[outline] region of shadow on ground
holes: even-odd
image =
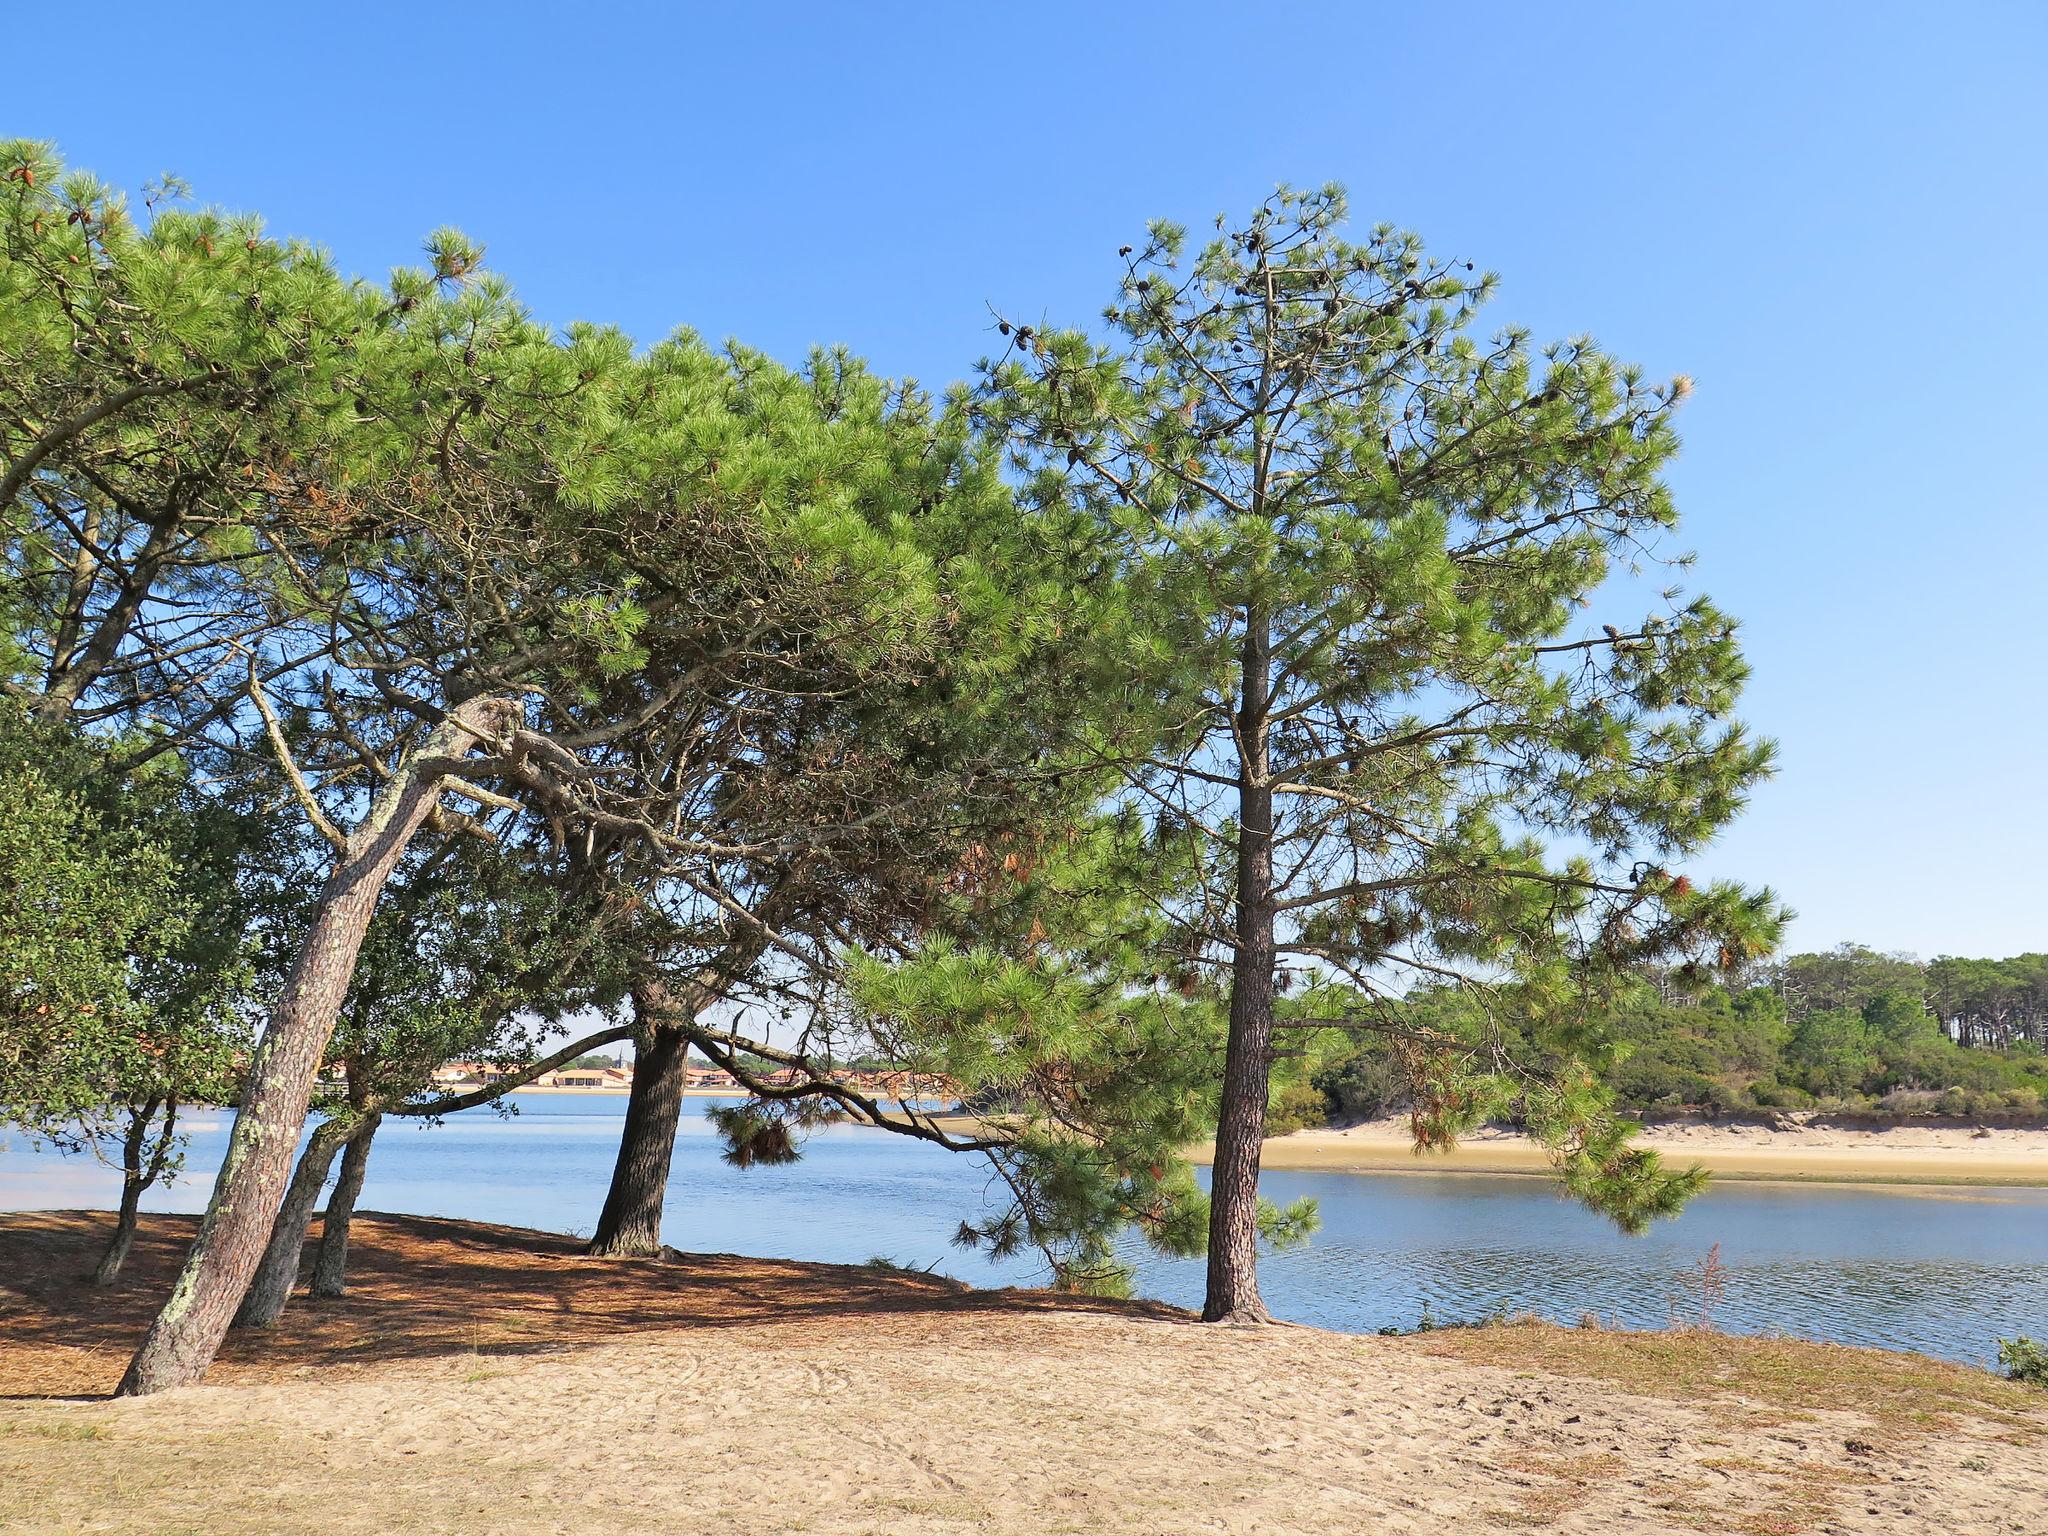
[[[309,1370],[482,1351],[498,1354],[530,1352],[609,1340],[633,1332],[810,1322],[850,1324],[885,1314],[1088,1312],[1178,1319],[1188,1315],[1157,1303],[1105,1301],[1039,1290],[977,1290],[937,1276],[720,1254],[679,1254],[656,1260],[587,1258],[575,1239],[513,1227],[395,1214],[359,1213],[352,1227],[350,1293],[339,1300],[313,1301],[301,1289],[276,1328],[230,1334],[209,1381],[267,1380]],[[197,1216],[145,1215],[120,1284],[100,1291],[89,1278],[113,1219],[102,1211],[0,1213],[0,1399],[111,1393],[143,1332],[168,1291],[198,1224]]]

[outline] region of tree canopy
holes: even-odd
[[[1672,587],[1641,617],[1595,627],[1579,618],[1619,571],[1660,563],[1677,514],[1663,479],[1684,380],[1655,384],[1580,339],[1533,351],[1525,331],[1472,332],[1495,281],[1385,225],[1347,241],[1343,193],[1284,190],[1194,251],[1179,227],[1152,225],[1104,316],[1109,339],[1002,322],[1010,350],[985,366],[981,410],[1011,444],[1029,504],[1083,509],[1151,618],[1153,641],[1125,688],[1158,724],[1158,744],[1126,777],[1163,836],[1187,839],[1198,878],[1175,902],[1186,961],[1221,968],[1231,1007],[1210,1229],[1210,1317],[1263,1316],[1252,1274],[1258,1158],[1281,987],[1306,989],[1287,1026],[1377,1029],[1407,1041],[1430,1086],[1424,1135],[1445,1135],[1512,1100],[1553,1148],[1571,1187],[1630,1226],[1672,1209],[1697,1179],[1662,1174],[1602,1112],[1595,1082],[1571,1059],[1592,1048],[1573,1000],[1601,968],[1674,954],[1695,965],[1732,965],[1767,950],[1781,918],[1770,892],[1694,883],[1671,867],[1734,815],[1772,757],[1731,716],[1745,673],[1729,615]],[[1489,1041],[1432,1041],[1403,1022],[1400,995],[1413,977],[1484,983],[1511,972],[1558,1002],[1550,1060],[1512,1058]]]
[[[1771,758],[1732,715],[1746,672],[1728,615],[1671,587],[1642,616],[1594,627],[1666,553],[1676,514],[1663,482],[1683,380],[1656,385],[1580,340],[1535,351],[1522,331],[1473,332],[1493,281],[1385,226],[1348,241],[1340,191],[1283,192],[1196,252],[1167,224],[1131,252],[1102,337],[1016,325],[977,382],[937,400],[827,348],[793,366],[683,330],[645,348],[611,327],[537,323],[468,237],[444,229],[382,283],[342,277],[320,251],[154,188],[139,209],[38,144],[0,148],[0,665],[13,743],[42,735],[95,768],[68,780],[27,747],[5,747],[0,856],[19,884],[6,935],[0,1095],[58,1117],[190,1096],[128,1071],[189,1036],[198,1062],[247,1064],[230,1148],[191,1256],[124,1383],[139,1392],[196,1378],[231,1322],[276,1318],[327,1163],[346,1141],[355,1186],[380,1116],[453,1112],[508,1089],[435,1094],[433,1068],[460,1055],[535,1069],[631,1036],[640,1071],[595,1252],[653,1252],[688,1052],[729,1069],[751,1097],[720,1120],[736,1162],[785,1161],[828,1112],[991,1159],[1008,1198],[960,1235],[1001,1252],[1036,1245],[1064,1284],[1116,1288],[1118,1231],[1211,1259],[1209,1316],[1258,1318],[1254,1245],[1300,1239],[1314,1214],[1258,1201],[1258,1154],[1279,1061],[1365,1039],[1400,1077],[1425,1142],[1512,1113],[1545,1139],[1569,1188],[1631,1229],[1676,1207],[1699,1181],[1632,1147],[1612,1111],[1622,1030],[1611,1004],[1652,961],[1698,986],[1765,953],[1782,918],[1770,892],[1690,881],[1679,866],[1736,812]],[[1783,1046],[1814,1081],[1865,1075],[1871,1039],[1927,1044],[1881,988],[1848,1023],[1818,1011]],[[908,1088],[876,1095],[834,1073],[851,1056],[956,1084],[981,1116],[963,1130]],[[2024,1030],[2011,987],[1951,968],[1957,1016]],[[1219,1126],[1212,1197],[1182,1152]],[[544,1026],[573,1015],[596,1031],[544,1055]],[[295,1175],[291,1151],[315,1102],[330,1112]]]

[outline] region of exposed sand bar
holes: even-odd
[[[1647,1126],[1638,1141],[1680,1164],[1698,1163],[1723,1179],[1837,1183],[2023,1186],[2048,1186],[2048,1128],[1989,1128],[1985,1135],[1966,1127],[1907,1125],[1881,1130],[1811,1125],[1783,1130],[1754,1125],[1690,1123]],[[1405,1119],[1372,1122],[1339,1130],[1305,1130],[1267,1141],[1262,1164],[1271,1169],[1373,1172],[1543,1173],[1550,1168],[1543,1150],[1520,1132],[1484,1127],[1449,1152],[1417,1153]],[[1208,1161],[1208,1147],[1193,1150],[1196,1161]]]

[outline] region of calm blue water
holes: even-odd
[[[1261,1290],[1276,1315],[1353,1332],[1415,1324],[1426,1304],[1439,1321],[1527,1310],[1568,1323],[1589,1311],[1624,1326],[1697,1319],[1699,1303],[1682,1278],[1717,1241],[1728,1282],[1715,1321],[1734,1331],[1779,1331],[1989,1363],[1999,1336],[2048,1337],[2048,1190],[1905,1191],[1728,1183],[1713,1187],[1681,1216],[1634,1240],[1556,1196],[1544,1180],[1521,1175],[1268,1173],[1264,1188],[1277,1201],[1313,1194],[1321,1203],[1323,1229],[1307,1249],[1265,1259]],[[1029,1260],[995,1265],[948,1242],[959,1222],[996,1202],[985,1164],[864,1127],[832,1127],[812,1136],[798,1165],[737,1170],[722,1163],[700,1099],[691,1099],[678,1143],[664,1236],[679,1248],[855,1263],[880,1255],[988,1286],[1039,1278]],[[518,1095],[516,1116],[474,1110],[437,1126],[388,1121],[376,1140],[362,1207],[588,1233],[604,1198],[624,1109],[624,1096]],[[91,1161],[36,1151],[17,1138],[0,1140],[0,1209],[111,1205],[118,1179]],[[229,1128],[226,1112],[196,1115],[186,1177],[146,1200],[151,1210],[200,1210]],[[1201,1263],[1162,1260],[1136,1248],[1140,1293],[1182,1305],[1200,1305]]]

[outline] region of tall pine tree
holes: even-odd
[[[1422,1139],[1445,1139],[1484,1113],[1519,1113],[1551,1147],[1571,1188],[1630,1227],[1674,1208],[1699,1181],[1627,1146],[1583,1064],[1597,1050],[1571,1000],[1611,965],[1667,954],[1729,964],[1766,946],[1779,919],[1770,893],[1694,884],[1671,868],[1735,815],[1772,755],[1729,718],[1745,674],[1731,620],[1708,600],[1668,590],[1642,616],[1596,622],[1631,590],[1610,578],[1676,560],[1666,553],[1677,513],[1660,475],[1678,446],[1670,422],[1686,381],[1655,384],[1579,339],[1532,352],[1525,332],[1473,333],[1494,281],[1386,226],[1346,241],[1344,194],[1335,188],[1282,192],[1190,256],[1180,228],[1153,225],[1105,316],[1112,341],[1002,322],[1009,350],[984,368],[982,409],[1011,440],[1032,501],[1085,509],[1154,619],[1155,642],[1127,685],[1129,707],[1156,720],[1159,745],[1128,766],[1125,793],[1189,850],[1198,876],[1168,895],[1182,963],[1218,973],[1229,1008],[1210,1209],[1207,1318],[1255,1322],[1266,1316],[1256,1285],[1259,1165],[1277,1028],[1378,1030],[1401,1043],[1420,1091]],[[1415,977],[1484,986],[1512,974],[1554,1005],[1543,1049],[1512,1055],[1493,1039],[1442,1039],[1405,1019],[1400,994]]]

